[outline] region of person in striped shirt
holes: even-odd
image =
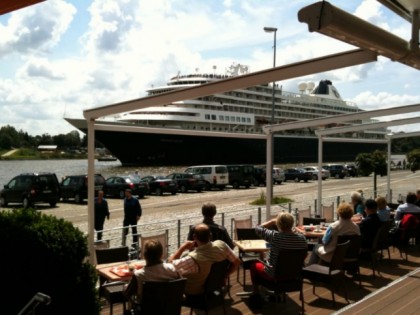
[[[307,243],[304,235],[293,232],[292,227],[293,229],[294,220],[293,216],[289,213],[282,212],[275,218],[260,225],[255,228],[256,234],[258,235],[268,243],[270,247],[267,258],[267,266],[260,262],[256,261],[251,265],[251,277],[253,285],[253,300],[260,300],[259,290],[261,280],[274,280],[276,264],[277,264],[278,256],[280,250],[296,250],[307,249]],[[278,229],[269,229],[274,226]]]

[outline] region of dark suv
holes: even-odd
[[[292,181],[298,182],[302,181],[307,182],[312,179],[312,174],[311,172],[301,168],[289,168],[285,170],[285,181],[290,180],[294,180]]]
[[[37,203],[48,203],[53,207],[56,205],[60,198],[60,186],[56,174],[47,172],[45,173],[24,173],[15,177],[6,184],[0,194],[0,202],[1,206],[6,206],[10,203],[21,203],[25,209]]]
[[[190,190],[194,190],[198,192],[200,192],[205,189],[206,183],[202,176],[197,174],[185,173],[179,172],[181,173],[172,173],[167,176],[169,178],[175,181],[177,184],[179,190],[184,193]]]
[[[345,166],[348,172],[348,175],[352,177],[357,177],[358,175],[358,169],[357,165],[353,164],[346,164]]]
[[[231,185],[234,189],[238,189],[239,187],[244,186],[245,188],[249,188],[250,186],[254,184],[255,177],[254,179],[255,167],[252,165],[227,165],[227,167],[229,175],[229,185]]]
[[[67,200],[73,198],[76,203],[82,203],[84,199],[87,199],[87,181],[88,175],[71,175],[63,178],[63,179],[60,185],[61,191],[61,196],[63,200]],[[95,174],[95,196],[97,195],[98,191],[103,190],[106,195],[106,181],[104,177],[99,174]]]
[[[330,176],[335,178],[338,179],[338,178],[342,179],[347,176],[348,176],[348,171],[345,165],[339,164],[329,164],[322,167],[330,171]]]

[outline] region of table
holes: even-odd
[[[266,241],[262,239],[257,239],[259,240],[233,240],[234,244],[243,252],[258,252],[263,254],[265,252],[269,251],[269,247],[267,247],[266,242]]]
[[[327,228],[321,228],[320,231],[316,231],[314,226],[314,230],[306,230],[308,229],[304,226],[296,226],[296,230],[301,233],[307,238],[316,238],[320,239],[325,235]]]
[[[132,278],[133,272],[129,272],[127,265],[127,262],[115,262],[117,263],[102,264],[96,265],[96,270],[100,277],[102,277],[111,282],[116,281],[128,281]],[[130,261],[130,265],[131,264],[137,269],[141,269],[145,264],[145,260],[137,260],[135,261]]]
[[[265,240],[261,239],[255,239],[253,240],[233,240],[234,244],[237,246],[240,251],[247,253],[259,253],[260,255],[260,259],[264,260],[264,254],[270,250],[270,248],[266,246],[267,242]],[[253,292],[251,291],[249,292],[237,292],[236,295],[239,296],[248,296],[252,294]],[[254,258],[257,259],[258,257]]]

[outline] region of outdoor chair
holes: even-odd
[[[144,258],[144,245],[146,241],[151,240],[156,240],[160,242],[162,246],[163,250],[163,254],[162,259],[165,260],[168,258],[169,238],[168,230],[165,230],[164,232],[156,234],[151,235],[149,234],[145,235],[141,234],[140,237],[141,248],[140,252],[140,256],[143,260]]]
[[[298,210],[298,224],[299,226],[304,225],[304,218],[310,218],[311,214],[311,207],[308,207],[310,208]]]
[[[130,301],[132,310],[130,314],[139,315],[152,315],[156,314],[175,315],[180,315],[181,311],[184,291],[187,279],[185,278],[176,279],[168,281],[145,281],[143,284],[143,289],[140,303],[137,302],[135,297],[137,285],[137,280],[135,276],[131,280],[130,285],[134,286],[133,292],[126,292],[128,301]]]
[[[265,279],[261,279],[260,284],[274,294],[276,302],[277,304],[279,295],[282,295],[284,302],[285,300],[285,296],[287,292],[292,292],[299,291],[300,295],[302,314],[304,313],[303,283],[302,273],[304,262],[308,252],[305,248],[304,250],[281,250],[279,253],[275,271],[275,281],[270,281]],[[265,262],[259,261],[266,265],[268,264]]]
[[[120,281],[116,282],[112,282],[106,283],[106,279],[100,277],[99,282],[99,295],[107,300],[110,306],[110,314],[113,315],[113,305],[116,303],[123,303],[124,311],[126,306],[125,303],[125,298],[123,295],[124,287],[125,283]],[[95,249],[97,264],[105,264],[109,263],[127,261],[129,252],[128,246],[124,246],[120,247],[116,247],[103,249]]]
[[[384,229],[383,233],[380,235],[380,239],[378,241],[377,247],[381,252],[381,257],[383,257],[383,251],[386,250],[388,254],[388,261],[390,261],[390,256],[391,258],[389,247],[391,246],[389,236],[389,232],[392,227],[395,223],[393,220],[390,220],[383,222],[382,225]]]
[[[347,290],[345,284],[344,273],[343,268],[344,258],[347,250],[350,244],[350,240],[345,242],[337,245],[330,263],[328,266],[323,265],[319,264],[313,264],[308,266],[304,268],[302,273],[303,279],[307,279],[313,286],[313,294],[315,294],[315,285],[326,285],[330,289],[332,296],[333,304],[335,307],[335,295],[334,291],[339,288],[341,284],[344,290],[345,298],[347,301]]]
[[[224,261],[213,263],[210,271],[205,283],[205,288],[203,294],[193,295],[186,295],[182,305],[190,308],[190,315],[193,315],[193,309],[204,310],[207,315],[209,310],[221,305],[223,306],[223,313],[226,314],[226,310],[224,301],[225,299],[224,289],[225,287],[225,278],[226,278],[230,262],[228,260],[224,260]]]
[[[104,264],[116,262],[127,261],[128,257],[129,250],[127,246],[120,246],[122,247],[100,248],[95,249],[96,256],[96,260],[97,264]]]
[[[256,235],[254,227],[252,229],[252,217],[244,219],[232,219],[234,226],[234,231],[236,240],[246,240],[261,239]],[[243,272],[243,288],[246,284],[246,270],[249,270],[252,262],[253,261],[259,258],[259,254],[255,253],[246,253],[240,250],[239,251],[239,257],[241,261],[241,265]],[[240,268],[238,268],[237,273],[237,280],[239,283],[239,278]]]
[[[403,258],[403,253],[405,253],[405,259],[408,260],[408,250],[413,240],[416,241],[417,247],[419,244],[416,240],[419,238],[420,232],[419,230],[420,226],[419,222],[418,217],[410,213],[405,213],[402,218],[398,225],[393,228],[395,229],[394,233],[390,234],[390,241],[394,247],[395,247],[399,250],[401,258]]]
[[[308,225],[312,224],[314,225],[318,225],[322,222],[326,223],[326,219],[324,218],[316,218],[308,217],[304,217],[303,220],[303,225]]]
[[[359,259],[361,248],[361,235],[353,234],[355,235],[339,235],[338,238],[337,243],[341,244],[347,241],[350,241],[350,243],[343,261],[343,269],[347,272],[357,275],[359,282],[359,286],[361,286],[361,281],[360,270]]]
[[[361,253],[362,257],[365,256],[369,257],[371,262],[372,274],[375,279],[376,276],[376,272],[380,273],[377,267],[377,262],[381,257],[384,249],[387,249],[388,253],[388,259],[390,259],[389,244],[389,231],[391,227],[391,222],[387,223],[383,223],[377,231],[373,240],[371,248],[361,248]]]
[[[327,206],[321,205],[321,210],[322,216],[326,221],[327,222],[333,222],[336,220],[334,210],[334,203],[330,204],[332,205]]]

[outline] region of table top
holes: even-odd
[[[307,238],[321,238],[325,235],[327,228],[325,227],[321,228],[319,231],[316,231],[315,226],[311,227],[305,226],[296,226],[296,230],[301,233]]]
[[[246,252],[265,252],[269,251],[269,249],[266,245],[266,241],[262,239],[257,239],[259,240],[235,240],[233,241],[234,243],[241,251]]]
[[[134,261],[130,261],[128,265],[127,262],[120,262],[105,264],[100,264],[96,266],[96,270],[99,275],[111,281],[128,281],[131,279],[134,272],[132,270],[141,269],[145,264],[145,260],[138,260]],[[132,271],[128,268],[131,267]]]

